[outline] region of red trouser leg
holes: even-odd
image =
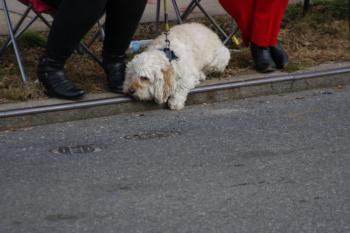
[[[275,46],[277,43],[277,38],[279,33],[282,20],[285,10],[288,4],[288,0],[256,0],[254,20],[252,27],[252,33],[251,42],[260,46],[266,47],[267,46]]]
[[[218,0],[224,8],[235,20],[241,32],[243,41],[247,44],[250,42],[252,42],[260,46],[272,46],[276,45],[277,41],[277,37],[280,29],[280,26],[284,12],[288,4],[288,0]]]
[[[223,7],[235,20],[241,32],[241,36],[244,42],[247,44],[251,41],[252,32],[252,28],[254,20],[254,16],[255,2],[257,0],[219,0],[220,3]]]

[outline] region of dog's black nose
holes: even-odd
[[[132,95],[137,91],[135,89],[131,88],[128,90],[128,94],[131,95]]]

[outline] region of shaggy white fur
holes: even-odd
[[[145,52],[138,55],[127,65],[126,78],[124,85],[123,92],[139,100],[155,100],[156,103],[161,104],[168,102],[169,108],[173,110],[179,110],[184,107],[189,91],[195,87],[201,80],[206,80],[206,74],[213,72],[223,72],[229,63],[230,57],[230,52],[223,44],[217,35],[205,26],[197,23],[189,23],[176,26],[172,28],[169,34],[169,39],[171,42],[171,47],[178,59],[174,60],[170,63],[163,50],[165,47],[165,36],[161,35],[152,42]]]

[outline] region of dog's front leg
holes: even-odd
[[[171,110],[180,110],[184,108],[187,97],[189,92],[198,84],[201,77],[204,73],[199,70],[196,66],[194,61],[188,57],[185,59],[181,59],[177,62],[173,64],[176,75],[176,86],[174,92],[170,96],[168,100],[168,105]]]
[[[187,97],[190,90],[191,89],[183,88],[178,88],[174,91],[176,92],[172,95],[170,97],[168,101],[168,105],[171,110],[180,110],[184,108]]]

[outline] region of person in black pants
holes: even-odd
[[[52,27],[49,35],[45,54],[41,59],[38,68],[38,76],[39,80],[45,87],[48,95],[60,98],[69,99],[79,99],[84,95],[84,91],[76,87],[68,78],[64,71],[64,65],[66,61],[71,55],[83,37],[93,26],[105,12],[106,13],[105,38],[103,45],[103,67],[106,73],[109,88],[113,91],[117,92],[121,90],[125,74],[125,69],[124,54],[128,47],[133,35],[136,30],[145,8],[147,0],[42,0],[46,3],[57,8]]]

